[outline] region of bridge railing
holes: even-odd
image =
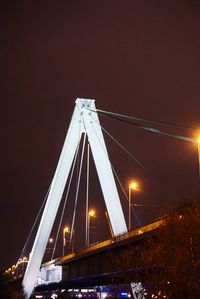
[[[164,221],[162,218],[157,220],[152,223],[145,225],[130,231],[124,233],[117,236],[113,238],[114,242],[118,242],[122,241],[126,239],[135,237],[147,232],[152,231],[156,229],[162,225],[163,225]]]
[[[123,241],[127,239],[136,237],[140,235],[154,230],[164,224],[164,218],[161,218],[151,223],[135,229],[116,236],[110,239],[100,242],[93,244],[88,247],[83,248],[75,252],[69,254],[63,257],[59,258],[55,260],[55,264],[61,264],[66,261],[77,257],[83,255],[88,254],[92,252],[94,252],[102,248],[104,248],[112,244],[115,244],[119,242]]]

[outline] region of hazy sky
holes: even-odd
[[[199,1],[135,1],[131,0],[121,1],[76,1],[40,1],[36,2],[24,1],[9,1],[0,8],[0,29],[1,119],[1,199],[0,218],[1,230],[0,267],[4,268],[16,263],[52,179],[74,107],[76,97],[94,98],[97,108],[152,119],[181,124],[189,127],[200,128],[200,79],[200,8]],[[102,125],[128,149],[145,167],[144,171],[108,140],[108,149],[111,159],[119,174],[122,183],[127,191],[128,180],[132,177],[138,178],[142,185],[142,191],[136,198],[145,205],[136,211],[142,223],[156,217],[178,200],[197,195],[199,187],[197,149],[195,144],[144,131],[135,127],[100,118]],[[176,133],[191,137],[195,132],[171,130]],[[103,230],[104,221],[94,224]],[[99,207],[99,214],[103,213]]]

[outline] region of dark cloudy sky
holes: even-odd
[[[200,129],[200,36],[200,5],[198,0],[168,1],[135,1],[131,0],[121,1],[69,1],[8,1],[0,8],[0,92],[1,106],[0,110],[1,154],[0,222],[1,226],[0,268],[5,268],[16,262],[51,181],[74,107],[75,98],[80,97],[96,99],[96,108],[137,116],[181,124]],[[111,159],[116,167],[125,188],[130,177],[138,177],[142,184],[142,195],[137,195],[146,206],[137,212],[143,222],[158,216],[179,199],[195,196],[199,190],[197,151],[195,144],[143,131],[134,127],[101,118],[102,123],[145,167],[147,171],[143,172],[136,164],[129,160],[108,141]],[[179,134],[194,136],[191,131],[175,131]]]

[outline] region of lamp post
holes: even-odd
[[[66,239],[66,233],[70,233],[69,227],[64,227],[63,232],[63,257],[65,253]]]
[[[128,200],[129,204],[129,212],[128,225],[129,232],[131,229],[131,209],[132,203],[131,198],[132,192],[131,192],[132,190],[137,191],[139,191],[139,187],[138,189],[139,186],[137,181],[132,181],[129,185],[129,190],[128,188],[129,192]]]
[[[86,246],[89,246],[89,241],[90,237],[89,239],[90,229],[90,219],[91,217],[95,217],[95,210],[91,209],[90,211],[89,209],[87,220],[88,221],[86,233]]]
[[[197,147],[198,161],[198,167],[199,181],[200,179],[200,135],[198,135],[197,140]]]

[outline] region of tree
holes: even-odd
[[[0,298],[9,299],[10,299],[10,293],[7,287],[6,281],[4,276],[1,274],[0,277]]]
[[[4,273],[5,274],[0,274],[0,299],[23,299],[25,298],[23,292],[22,287],[21,289],[21,284],[17,284],[12,282],[10,275],[8,275]]]
[[[199,286],[200,278],[200,205],[197,201],[192,203],[183,203],[174,210],[168,213],[168,215],[163,218],[163,225],[158,229],[156,231],[154,235],[146,239],[142,242],[132,244],[119,258],[118,263],[122,263],[132,269],[126,278],[129,281],[141,281],[159,293],[165,294],[169,298],[176,299],[187,298],[200,298],[200,288]]]

